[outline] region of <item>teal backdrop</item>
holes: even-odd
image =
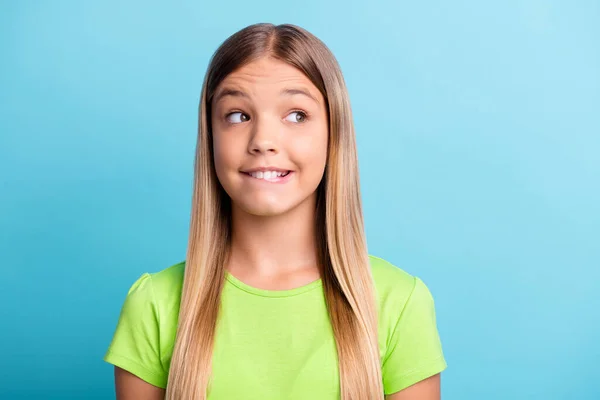
[[[341,64],[350,93],[356,125],[369,251],[424,279],[436,299],[438,323],[449,367],[442,377],[445,400],[600,400],[600,294],[600,2],[592,1],[513,0],[492,2],[476,1],[254,1],[5,1],[0,2],[0,281],[2,364],[0,368],[0,399],[108,399],[113,397],[113,368],[101,360],[111,338],[126,291],[143,271],[157,271],[184,259],[186,251],[199,92],[210,55],[228,35],[254,22],[295,23],[318,35],[331,49]]]

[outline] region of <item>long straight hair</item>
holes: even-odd
[[[326,100],[329,120],[329,138],[325,174],[317,189],[316,224],[319,266],[322,272],[323,289],[337,349],[341,396],[342,400],[384,399],[377,331],[377,308],[365,237],[359,182],[358,161],[354,128],[348,93],[339,65],[330,50],[317,37],[295,25],[254,24],[238,31],[221,44],[212,57],[203,84],[199,108],[198,137],[196,152],[190,230],[176,337],[171,361],[166,394],[166,400],[205,400],[210,389],[213,347],[231,235],[231,201],[218,181],[214,164],[211,124],[211,102],[218,86],[229,73],[265,55],[283,61],[301,70],[320,91]]]

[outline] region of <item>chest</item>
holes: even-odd
[[[316,295],[273,299],[254,296],[228,296],[225,291],[222,301],[222,311],[216,332],[211,383],[208,400],[243,398],[248,400],[295,399],[333,400],[339,398],[339,375],[336,346],[323,297]]]

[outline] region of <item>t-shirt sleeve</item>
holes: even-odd
[[[161,364],[159,334],[159,316],[153,293],[152,278],[149,273],[144,273],[136,280],[130,288],[122,306],[116,329],[108,349],[102,360],[128,371],[154,386],[165,388],[167,383],[167,374]]]
[[[384,389],[386,395],[400,391],[420,381],[443,371],[447,366],[443,353],[440,339],[437,328],[434,301],[430,292],[426,286],[420,279],[415,277],[413,289],[404,307],[400,312],[399,318],[393,332],[382,363],[382,370]]]

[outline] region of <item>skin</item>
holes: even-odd
[[[320,92],[303,73],[290,65],[269,57],[263,57],[244,66],[228,75],[218,87],[213,99],[211,119],[213,132],[213,148],[217,177],[232,201],[232,246],[226,269],[237,278],[254,287],[271,290],[285,290],[305,285],[319,278],[314,225],[317,187],[323,177],[327,160],[328,126],[326,103]],[[115,380],[118,400],[142,399],[157,400],[164,398],[164,391],[115,366]],[[386,400],[440,400],[440,379],[438,374],[397,393],[386,396]],[[276,167],[294,172],[286,184],[274,184],[247,176],[242,171],[263,166]]]
[[[146,382],[125,370],[115,366],[115,374],[116,396],[117,400],[137,400],[141,399],[148,400],[163,400],[165,395],[165,390],[154,386]],[[385,400],[438,400],[441,398],[440,393],[440,373],[421,381],[399,392],[386,396]]]
[[[401,391],[385,396],[386,400],[441,400],[441,375],[439,373],[430,377],[420,381],[413,385]]]
[[[166,393],[165,389],[160,388],[146,382],[135,375],[119,367],[115,366],[114,371],[116,398],[118,400],[163,400]]]
[[[246,283],[263,289],[282,290],[304,285],[319,278],[317,260],[314,223],[317,187],[323,176],[327,158],[328,124],[325,100],[319,91],[303,73],[286,63],[270,58],[261,58],[228,75],[216,91],[212,109],[215,167],[219,181],[232,200],[232,243],[230,260],[226,267],[230,273]],[[271,166],[293,171],[287,184],[275,184],[255,179],[239,172],[262,166]],[[229,95],[222,94],[237,91]]]

